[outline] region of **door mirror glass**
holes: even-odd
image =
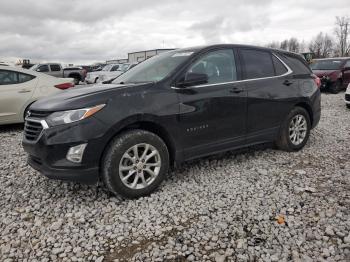
[[[179,83],[178,84],[179,87],[187,87],[197,85],[204,84],[208,83],[208,75],[203,73],[198,73],[188,72],[186,75],[184,80]]]

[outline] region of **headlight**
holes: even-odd
[[[58,125],[70,123],[82,120],[90,116],[91,116],[101,110],[105,105],[106,104],[103,104],[92,107],[79,109],[66,111],[55,112],[49,115],[47,119],[49,126],[56,126]]]

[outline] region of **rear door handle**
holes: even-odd
[[[235,94],[240,93],[244,91],[244,89],[239,87],[234,87],[229,91],[232,93],[237,93]]]
[[[20,93],[26,93],[30,92],[30,90],[24,89],[21,90],[17,92]]]
[[[283,83],[284,85],[289,86],[293,84],[294,83],[288,80],[285,80]]]

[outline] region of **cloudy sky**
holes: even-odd
[[[320,31],[327,32],[333,34],[335,16],[350,15],[350,5],[349,0],[334,0],[330,1],[308,0],[247,0],[241,1],[231,0],[164,0],[160,1],[132,0],[124,1],[110,0],[11,0],[2,1],[0,11],[0,60],[8,60],[20,58],[29,58],[33,61],[57,61],[65,63],[87,63],[127,57],[127,53],[140,50],[163,48],[184,47],[215,43],[241,43],[263,45],[272,41],[280,41],[287,38],[296,37],[307,42]]]

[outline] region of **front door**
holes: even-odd
[[[200,57],[189,67],[184,76],[189,73],[207,74],[209,82],[205,84],[175,89],[179,96],[180,108],[180,113],[178,117],[179,128],[184,135],[181,139],[181,147],[184,148],[184,158],[189,159],[235,147],[240,144],[244,143],[245,137],[246,119],[246,93],[243,83],[237,82],[238,78],[237,76],[236,61],[233,49],[219,49],[221,50],[210,51]]]

